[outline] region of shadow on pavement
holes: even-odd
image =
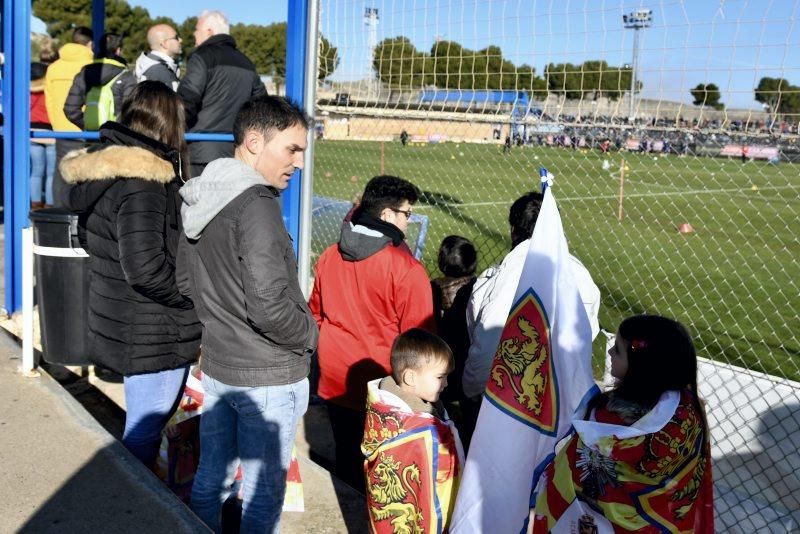
[[[149,472],[122,448],[121,444],[115,443],[101,449],[45,501],[18,531],[24,533],[100,532],[141,533],[209,532],[205,526]],[[46,472],[37,476],[47,476]]]

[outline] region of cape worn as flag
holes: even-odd
[[[463,454],[457,432],[451,421],[439,419],[430,413],[414,412],[400,397],[379,388],[380,378],[368,383],[366,424],[361,447],[364,454],[368,509],[371,531],[377,534],[408,533],[445,533],[452,512],[463,460]]]
[[[463,534],[485,532],[516,534],[526,529],[533,489],[540,474],[553,457],[555,443],[569,431],[572,414],[582,402],[597,392],[591,373],[591,328],[570,267],[569,253],[560,217],[549,187],[545,194],[512,306],[498,346],[467,459],[450,531]]]
[[[710,454],[704,417],[692,391],[666,391],[654,408],[633,423],[625,423],[624,415],[627,408],[624,403],[600,405],[589,414],[580,413],[572,420],[575,431],[540,477],[536,493],[532,533],[590,532],[600,534],[609,534],[625,532],[652,533],[714,534],[713,496]]]

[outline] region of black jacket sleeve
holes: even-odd
[[[169,69],[165,64],[158,62],[146,70],[143,74],[147,80],[158,81],[162,82],[170,88],[174,90],[178,81],[178,79],[174,72]]]
[[[267,96],[267,92],[264,84],[261,80],[259,75],[255,72],[253,75],[254,80],[253,81],[253,86],[251,94],[251,97],[255,98],[256,97]]]
[[[127,282],[135,291],[156,302],[169,307],[185,309],[193,308],[192,302],[179,293],[175,275],[175,268],[166,251],[165,235],[166,191],[163,184],[138,180],[128,180],[121,195],[117,221],[117,233],[119,245],[119,259]]]
[[[136,85],[137,82],[134,73],[129,70],[125,70],[119,77],[112,87],[112,91],[114,96],[115,114],[119,117],[121,113],[122,107],[124,100],[132,91]]]
[[[297,272],[288,272],[286,254],[294,254],[275,199],[260,197],[251,202],[244,208],[239,220],[238,234],[243,264],[243,282],[248,322],[275,344],[288,348],[314,348],[318,334],[317,326],[298,287],[290,287],[290,283],[297,286]]]
[[[187,129],[192,128],[196,124],[198,114],[200,110],[208,76],[208,69],[206,64],[201,55],[196,52],[189,57],[187,64],[186,72],[179,85],[178,93],[184,104],[185,116]]]
[[[84,129],[84,113],[83,109],[86,99],[85,67],[76,75],[68,94],[63,109],[65,115],[70,121],[82,130]]]
[[[195,246],[191,243],[182,231],[179,237],[178,251],[176,261],[176,281],[180,293],[189,299],[193,299],[194,291],[194,282],[193,273],[196,251]]]

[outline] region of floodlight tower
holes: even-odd
[[[638,56],[639,54],[639,31],[652,25],[652,10],[646,9],[640,9],[623,16],[624,29],[634,29],[633,53],[631,69],[632,69],[630,96],[630,108],[629,117],[633,121],[635,110],[635,93],[637,85]]]
[[[375,50],[377,46],[377,28],[379,21],[379,16],[377,8],[366,7],[364,13],[363,21],[368,28],[368,43],[370,52],[369,55],[368,70],[367,75],[369,80],[368,87],[368,95],[372,97],[373,89],[375,84],[374,59]]]

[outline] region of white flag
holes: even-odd
[[[569,253],[560,218],[551,190],[547,187],[511,309],[498,346],[467,459],[450,531],[457,534],[492,532],[502,534],[517,534],[526,528],[535,480],[553,456],[555,444],[569,431],[572,416],[579,404],[597,392],[591,370],[591,327],[574,279]]]

